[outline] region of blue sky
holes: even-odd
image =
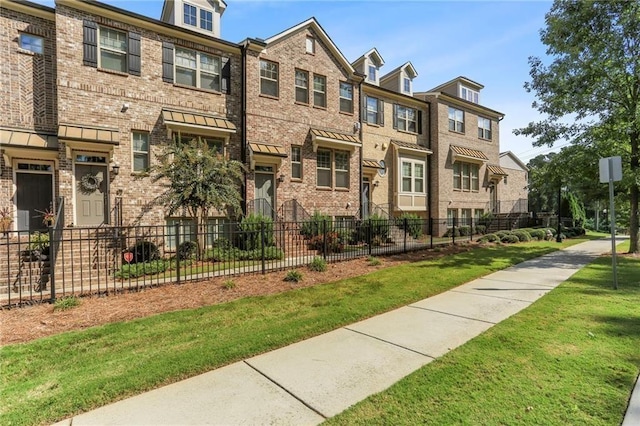
[[[221,38],[233,42],[238,42],[248,37],[265,39],[314,16],[347,59],[352,62],[374,46],[386,61],[381,73],[388,72],[410,60],[419,74],[413,84],[415,91],[425,91],[461,75],[485,85],[481,97],[481,104],[506,114],[501,124],[501,151],[512,151],[526,163],[537,154],[550,152],[549,148],[532,148],[530,139],[513,135],[512,130],[541,118],[531,106],[534,96],[525,92],[523,85],[529,78],[528,56],[545,57],[545,47],[540,41],[539,32],[544,26],[544,16],[551,6],[551,1],[432,1],[328,0],[320,1],[298,0],[226,0],[228,6],[221,21]],[[159,20],[163,0],[103,0],[109,4]],[[53,6],[53,1],[37,0],[44,5]]]

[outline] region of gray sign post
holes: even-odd
[[[600,183],[609,183],[610,209],[610,221],[612,250],[612,261],[613,273],[614,289],[618,289],[617,280],[616,244],[615,237],[616,230],[615,227],[614,190],[613,182],[622,180],[622,165],[620,156],[613,157],[601,158],[599,161]]]

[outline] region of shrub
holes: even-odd
[[[49,242],[49,234],[46,232],[42,232],[36,231],[29,235],[29,239],[28,250],[36,250],[44,254],[49,250],[50,243]]]
[[[485,225],[476,225],[474,229],[475,229],[475,233],[479,235],[483,235],[486,234],[487,228]]]
[[[511,234],[506,234],[499,240],[503,243],[517,243],[519,242],[519,238],[515,235]]]
[[[539,241],[544,240],[546,236],[546,231],[543,229],[535,229],[529,232],[532,238],[534,238]]]
[[[512,235],[512,233],[511,231],[507,231],[501,230],[503,231],[498,231],[494,233],[501,239],[506,236],[508,235]]]
[[[223,282],[222,286],[224,289],[229,290],[235,288],[236,284],[235,283],[232,279],[228,279]]]
[[[169,267],[170,263],[168,261],[159,259],[149,262],[139,263],[123,264],[120,270],[115,272],[115,277],[122,279],[136,278],[145,275],[151,275],[160,273],[166,271]]]
[[[399,228],[407,232],[412,238],[416,239],[422,236],[423,232],[422,225],[423,221],[418,215],[409,213],[403,213],[400,217],[396,219],[396,223]]]
[[[309,249],[317,250],[322,252],[329,253],[341,253],[344,248],[344,244],[340,236],[337,232],[330,232],[325,235],[321,235],[313,236],[310,240],[308,244]]]
[[[302,274],[298,271],[294,269],[293,270],[289,270],[284,279],[284,281],[291,282],[296,282],[296,283],[302,280]]]
[[[367,259],[370,266],[377,266],[381,265],[381,262],[379,258],[374,257],[370,257]]]
[[[133,254],[133,258],[130,263],[132,264],[149,262],[154,261],[160,259],[160,252],[157,246],[153,242],[141,240],[132,246],[127,250]]]
[[[262,229],[264,229],[264,244],[266,248],[274,245],[274,228],[273,219],[267,216],[257,215],[253,213],[243,218],[239,225],[240,231],[240,244],[242,249],[247,250],[254,250],[262,247],[263,240]]]
[[[365,242],[372,245],[380,245],[388,240],[390,221],[379,215],[375,214],[362,221],[357,226],[357,240]]]
[[[198,243],[191,241],[183,241],[178,247],[176,255],[179,260],[191,259],[195,257],[198,252]]]
[[[471,227],[469,226],[461,226],[457,228],[459,233],[459,236],[470,236],[471,234]]]
[[[328,232],[332,230],[332,221],[330,216],[321,213],[316,210],[313,215],[310,219],[306,221],[302,224],[300,232],[306,239],[310,239],[313,237],[318,236],[323,234],[323,232]]]
[[[500,239],[497,235],[493,234],[487,234],[478,239],[479,244],[480,243],[491,243],[495,242],[500,241]]]
[[[80,301],[77,297],[73,296],[68,296],[70,297],[65,297],[57,299],[54,304],[54,311],[60,310],[61,311],[67,310],[80,305]]]
[[[518,238],[520,242],[530,242],[532,238],[530,234],[530,233],[525,230],[520,229],[518,230],[513,231],[513,235],[514,235]]]
[[[460,237],[460,228],[456,227],[457,228],[449,228],[443,235],[443,237],[448,237],[450,238],[455,236],[456,237]]]
[[[327,270],[327,264],[325,260],[323,258],[319,257],[314,257],[313,261],[308,265],[309,269],[313,271],[319,272],[323,272]]]

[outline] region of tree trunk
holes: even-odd
[[[639,206],[639,198],[638,174],[640,174],[639,147],[640,135],[636,130],[630,134],[631,158],[631,171],[634,178],[630,190],[630,201],[631,205],[630,212],[630,244],[629,253],[639,253],[639,235],[640,237],[639,223],[640,219],[638,210]]]

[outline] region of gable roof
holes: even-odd
[[[477,89],[478,90],[485,88],[482,84],[463,76],[458,76],[458,77],[439,85],[436,87],[427,91],[428,92],[437,92],[441,90],[441,89],[454,83],[462,83]]]
[[[332,40],[313,16],[307,20],[277,34],[265,40],[267,45],[280,41],[297,32],[306,28],[312,29],[321,39],[342,66],[351,74],[355,74],[355,70]]]
[[[419,75],[413,66],[410,61],[409,61],[404,64],[398,67],[381,77],[380,80],[381,83],[386,80],[394,76],[400,72],[406,70],[412,80],[413,79]]]
[[[384,60],[376,48],[374,47],[351,63],[354,65],[362,61],[366,58],[369,57],[373,57],[375,61],[379,64],[379,67],[381,67],[385,64]]]
[[[508,156],[524,170],[529,172],[529,170],[525,163],[520,160],[515,154],[510,151],[504,151],[506,152],[502,152],[499,154],[499,158],[501,159]]]

